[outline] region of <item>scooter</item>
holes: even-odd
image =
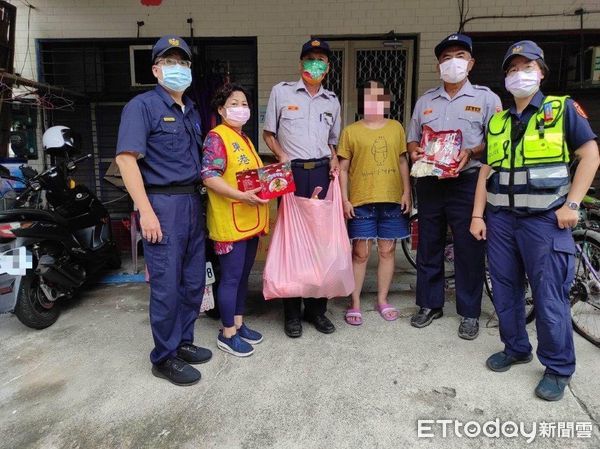
[[[72,159],[73,140],[65,136],[70,144],[62,154],[56,156],[57,163],[41,173],[28,166],[21,166],[27,188],[16,196],[14,208],[0,211],[0,313],[13,312],[22,323],[31,328],[42,329],[52,325],[58,318],[60,313],[59,302],[73,297],[89,278],[103,268],[119,268],[121,264],[120,253],[112,236],[110,214],[92,191],[83,185],[76,185],[69,175],[76,169],[78,164],[91,157],[89,154],[78,159]],[[40,206],[42,196],[46,205]]]

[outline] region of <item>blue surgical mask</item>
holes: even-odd
[[[183,92],[191,85],[192,77],[190,68],[176,64],[172,66],[161,65],[163,80],[159,83],[167,88],[177,92]]]

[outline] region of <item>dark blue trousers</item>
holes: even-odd
[[[154,211],[159,219],[163,236],[162,241],[154,244],[144,240],[144,254],[150,277],[150,320],[155,346],[150,355],[151,362],[155,364],[175,355],[179,346],[186,343],[192,343],[194,339],[194,325],[199,313],[205,285],[205,232],[200,193],[179,195],[149,194],[148,196]]]
[[[248,289],[249,275],[255,260],[259,241],[258,236],[250,239],[236,242],[233,243],[233,250],[226,254],[218,256],[221,268],[217,299],[222,322],[224,327],[234,327],[234,317],[237,315],[244,315]]]
[[[535,324],[538,340],[537,356],[546,369],[547,373],[569,376],[575,371],[575,357],[569,298],[569,290],[574,278],[574,262],[575,246],[570,229],[559,229],[554,211],[550,211],[537,215],[519,216],[507,211],[487,212],[487,229],[488,257],[495,307],[499,321],[500,336],[507,354],[520,357],[528,355],[532,350],[526,329],[524,291],[526,275],[532,290],[535,309]]]
[[[310,169],[292,166],[292,170],[296,187],[295,195],[306,198],[310,198],[315,188],[319,186],[323,188],[322,192],[318,195],[320,199],[324,199],[328,191],[330,181],[329,174],[329,163]],[[304,312],[305,316],[313,317],[319,315],[323,315],[327,309],[327,298],[304,298],[304,304],[305,308]],[[284,319],[287,320],[297,318],[301,318],[301,298],[283,299],[284,309]],[[293,162],[300,162],[296,160]]]
[[[454,246],[455,285],[457,309],[459,315],[469,318],[479,318],[481,311],[481,304],[485,271],[485,247],[483,241],[477,241],[470,233],[470,227],[478,170],[468,173],[463,173],[458,178],[441,180],[434,177],[424,177],[417,180],[416,189],[418,202],[419,234],[417,253],[417,277],[416,302],[419,307],[432,308],[440,308],[444,306],[445,297],[444,262],[444,252],[446,240],[447,226],[451,228]]]

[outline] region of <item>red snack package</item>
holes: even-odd
[[[456,170],[459,164],[457,157],[460,151],[462,144],[462,133],[460,130],[434,131],[428,126],[424,126],[420,146],[423,148],[425,153],[422,159],[416,162],[411,171],[411,175],[415,177],[428,176],[436,176],[441,179],[445,178],[458,177]]]
[[[255,189],[261,186],[258,175],[257,169],[252,169],[241,171],[236,173],[236,178],[239,191],[246,191]]]
[[[296,190],[291,168],[291,162],[266,165],[257,169],[241,171],[236,174],[238,188],[242,191],[251,190],[260,187],[263,189],[257,195],[263,199],[271,199],[279,197],[285,194],[294,192]]]

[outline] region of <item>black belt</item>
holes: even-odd
[[[304,160],[300,159],[292,160],[290,165],[295,168],[302,168],[308,170],[314,169],[322,166],[329,165],[330,159],[327,157],[317,159],[310,159]]]
[[[464,170],[459,173],[461,175],[466,175],[473,174],[479,172],[480,168],[480,166],[476,166],[478,167],[472,167],[468,169]]]
[[[180,185],[158,186],[145,186],[145,190],[147,194],[192,194],[200,191],[202,187],[201,184],[195,184],[191,185]]]

